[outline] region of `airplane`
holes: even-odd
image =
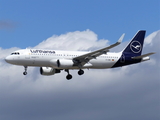
[[[108,50],[120,44],[125,34],[122,34],[122,35],[117,42],[107,47],[97,50],[91,52],[83,51],[68,51],[37,49],[23,49],[12,52],[9,56],[8,55],[5,59],[6,62],[15,65],[24,66],[24,70],[23,74],[27,76],[27,70],[28,66],[31,66],[40,67],[40,74],[43,75],[52,75],[60,73],[63,70],[68,73],[66,77],[67,81],[68,80],[72,79],[72,75],[68,71],[74,69],[80,70],[78,72],[79,76],[84,74],[84,70],[82,69],[103,69],[119,67],[139,63],[145,61],[150,60],[150,55],[155,54],[154,52],[149,53],[142,55],[141,56],[145,35],[146,31],[145,30],[141,30],[136,33],[136,34],[131,40],[127,46],[121,51],[117,53],[108,52],[110,51]]]

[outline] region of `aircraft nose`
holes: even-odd
[[[6,62],[9,63],[10,63],[12,59],[11,58],[10,56],[7,56],[5,59]]]

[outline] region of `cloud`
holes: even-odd
[[[154,39],[160,39],[160,30],[159,30],[157,31],[156,31],[151,34],[145,38],[145,44],[144,42],[145,45],[148,44],[151,46],[156,42],[160,42],[159,41]]]
[[[84,31],[80,31],[70,32],[69,33],[60,35],[61,36],[54,35],[46,40],[45,40],[36,46],[34,47],[37,48],[51,49],[66,50],[89,50],[97,48],[106,46],[108,42],[108,40],[98,40],[97,35],[92,31],[88,29]]]
[[[62,120],[83,120],[101,119],[102,120],[111,119],[115,120],[120,119],[130,119],[128,120],[143,119],[147,120],[152,119],[160,119],[159,111],[160,111],[160,95],[159,71],[160,67],[159,62],[159,40],[160,32],[156,31],[146,37],[146,41],[143,53],[152,52],[156,52],[156,54],[151,56],[151,60],[143,63],[133,65],[120,68],[99,70],[85,70],[85,74],[82,76],[78,76],[76,70],[70,71],[73,76],[73,80],[67,81],[65,77],[67,73],[63,72],[53,76],[41,76],[39,73],[39,68],[28,67],[28,76],[22,76],[23,67],[6,64],[3,59],[6,56],[11,52],[20,48],[14,48],[6,49],[0,48],[0,119],[10,120],[14,119],[33,120],[45,120],[43,119],[51,120],[55,119]],[[79,31],[71,32],[57,36],[56,34],[32,48],[56,49],[71,50],[90,50],[103,47],[108,45],[109,40],[98,40],[97,36],[92,30],[88,30],[84,31]]]
[[[4,59],[6,56],[7,55],[8,55],[12,52],[16,50],[21,49],[19,48],[14,47],[9,49],[4,49],[0,47],[0,59]]]

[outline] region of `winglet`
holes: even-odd
[[[122,41],[125,35],[125,34],[126,33],[122,34],[123,35],[119,38],[118,43],[120,44]]]

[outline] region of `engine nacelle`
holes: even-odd
[[[60,70],[49,67],[40,67],[40,74],[43,75],[54,75],[56,73],[60,73]]]
[[[74,63],[72,60],[64,59],[61,59],[57,60],[57,66],[61,68],[66,68],[71,67],[75,64]]]
[[[53,59],[50,61],[50,65],[54,67],[55,68],[65,69],[66,68],[72,67],[74,63],[72,60],[65,59],[61,59],[55,60],[57,59]]]

